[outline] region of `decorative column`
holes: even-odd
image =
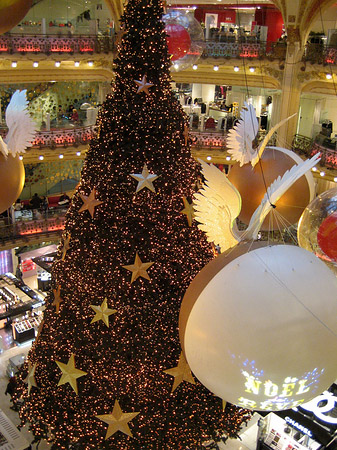
[[[280,121],[299,111],[301,88],[298,78],[299,71],[302,64],[302,59],[304,48],[301,44],[298,28],[288,27],[287,32],[287,50],[284,68],[281,88],[280,111],[279,121]],[[277,132],[278,137],[277,142],[279,146],[290,148],[293,138],[296,133],[296,128],[298,117],[295,116],[279,128]]]

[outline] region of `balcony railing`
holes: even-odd
[[[303,136],[299,135],[295,135],[293,141],[292,145],[292,149],[297,153],[302,154],[308,157],[314,156],[315,154],[320,153],[321,155],[320,166],[336,170],[337,168],[337,149],[327,147],[323,145],[313,141],[313,139]]]
[[[48,131],[41,131],[37,132],[35,139],[32,146],[40,148],[40,149],[49,147],[49,148],[53,149],[58,147],[62,147],[66,148],[70,146],[76,147],[79,145],[84,145],[88,144],[95,134],[96,126],[88,126],[86,127],[79,127],[67,129],[59,129]]]
[[[113,50],[113,38],[108,36],[84,36],[80,35],[66,36],[58,36],[48,35],[44,36],[38,35],[16,35],[7,34],[0,36],[0,54],[14,54],[19,53],[23,54],[30,53],[39,54],[37,53],[52,54],[71,54],[75,53],[79,54],[108,53]]]

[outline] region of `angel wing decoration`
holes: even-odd
[[[229,131],[229,136],[227,139],[228,153],[230,153],[234,160],[239,162],[241,166],[250,162],[252,163],[253,168],[261,157],[263,152],[267,145],[269,140],[275,131],[285,123],[297,114],[296,113],[284,119],[273,127],[270,130],[265,137],[260,145],[257,138],[259,129],[258,124],[258,120],[256,116],[255,108],[251,105],[244,102],[244,106],[241,111],[240,115],[240,119],[237,125]]]
[[[275,204],[288,189],[303,175],[314,167],[319,161],[322,155],[318,154],[309,159],[295,165],[282,176],[280,176],[269,186],[265,195],[261,203],[253,214],[247,229],[240,233],[235,226],[235,218],[239,215],[241,208],[241,197],[239,192],[228,180],[225,174],[214,166],[198,160],[202,167],[202,172],[205,178],[205,183],[199,192],[194,195],[195,218],[199,222],[198,227],[206,233],[208,241],[220,245],[222,252],[232,247],[241,241],[246,240],[256,239],[259,231],[264,220]]]
[[[240,114],[240,119],[237,125],[233,129],[229,130],[229,135],[227,139],[227,145],[229,148],[228,152],[232,155],[233,159],[239,162],[241,166],[251,161],[257,154],[257,149],[256,139],[259,128],[258,125],[258,120],[253,106],[245,102]]]
[[[27,109],[28,103],[26,96],[26,90],[21,91],[17,90],[13,95],[5,113],[7,128],[8,126],[8,132],[5,139],[0,138],[0,150],[6,157],[9,153],[14,157],[19,153],[23,153],[27,147],[30,147],[35,137],[36,130],[36,126],[34,122],[31,118]]]
[[[235,218],[239,215],[241,208],[241,197],[237,189],[231,184],[223,173],[213,165],[209,165],[199,159],[206,182],[200,190],[194,196],[194,202],[195,218],[199,223],[198,227],[205,232],[209,241],[218,244],[223,251],[237,244],[238,241],[233,234],[232,229]]]

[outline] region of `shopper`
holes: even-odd
[[[69,196],[65,193],[66,194],[62,194],[58,202],[58,205],[61,206],[68,206],[70,202],[70,200]]]
[[[17,382],[16,376],[15,375],[10,378],[6,388],[5,395],[9,394],[12,397],[14,390],[16,386]]]
[[[32,209],[39,209],[41,205],[42,200],[41,199],[38,195],[36,192],[30,201],[30,204]]]
[[[21,201],[20,198],[18,198],[15,203],[14,206],[14,210],[17,211],[21,211],[19,210],[23,209],[24,205]]]
[[[73,109],[71,117],[72,122],[77,123],[79,119],[79,115],[77,109]]]

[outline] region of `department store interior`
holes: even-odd
[[[33,0],[30,8],[15,26],[0,35],[0,135],[6,137],[6,110],[14,91],[27,90],[28,109],[38,128],[32,147],[20,156],[25,167],[25,183],[20,196],[12,206],[0,215],[0,338],[1,392],[0,448],[29,449],[30,436],[14,428],[10,437],[3,424],[8,420],[9,428],[17,421],[4,394],[8,379],[16,373],[36,336],[42,319],[45,299],[51,284],[51,268],[62,232],[67,209],[79,180],[86,151],[95,132],[96,119],[100,108],[110,91],[117,40],[120,34],[119,18],[122,11],[122,2],[108,0]],[[172,89],[188,118],[192,155],[214,164],[227,174],[234,163],[226,145],[227,134],[238,122],[245,103],[253,105],[258,119],[260,140],[278,123],[291,115],[297,114],[272,136],[270,144],[292,150],[303,159],[320,152],[322,156],[319,164],[312,169],[317,195],[337,186],[337,92],[336,88],[337,40],[337,3],[324,0],[319,2],[228,0],[167,0],[165,15],[167,22],[179,15],[184,29],[168,44],[172,54]],[[302,408],[282,414],[255,415],[240,441],[223,444],[207,443],[204,448],[271,449],[281,450],[337,448],[337,408],[333,407],[324,419]],[[337,395],[334,384],[329,390],[331,395]],[[15,447],[1,447],[9,444],[16,439]]]

